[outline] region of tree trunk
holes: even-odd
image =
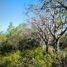
[[[46,53],[48,53],[48,44],[46,44]]]
[[[58,52],[59,50],[59,41],[56,41],[55,44],[55,52]]]
[[[55,43],[55,52],[59,51],[58,50],[57,47],[57,43]]]

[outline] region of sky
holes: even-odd
[[[26,19],[25,12],[27,9],[27,7],[31,4],[39,2],[36,0],[0,0],[0,32],[1,30],[6,31],[6,30],[8,27],[10,22],[12,22],[14,26],[18,26],[20,23],[24,23]]]

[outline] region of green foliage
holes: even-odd
[[[12,23],[11,22],[7,31],[9,33],[2,35],[1,33],[0,38],[0,42],[1,40],[0,47],[0,53],[5,54],[9,53],[13,51],[18,50],[23,51],[23,50],[35,48],[39,46],[38,40],[37,42],[36,39],[32,37],[31,31],[27,26],[26,24],[19,25],[18,27],[14,27]]]
[[[67,34],[65,35],[63,35],[59,41],[60,43],[60,48],[66,50],[67,46]]]
[[[0,53],[5,54],[6,54],[12,51],[12,45],[10,45],[6,42],[3,42],[0,46]]]
[[[67,57],[62,55],[62,54],[59,53],[59,54],[54,53],[49,50],[50,51],[47,55],[45,49],[43,49],[43,48],[39,46],[39,42],[38,38],[31,33],[31,29],[30,29],[24,26],[27,26],[25,25],[20,25],[20,27],[16,27],[16,28],[11,25],[13,24],[10,24],[9,28],[8,32],[9,30],[8,34],[0,34],[0,67],[63,67],[61,66],[65,64],[66,65],[67,65],[66,61],[67,63]],[[63,41],[63,42],[67,42],[66,39],[67,38],[61,38],[60,43]],[[66,47],[65,50],[67,49]],[[62,63],[64,64],[61,64]]]
[[[44,50],[42,48],[38,47],[39,48],[23,51],[25,52],[21,52],[18,50],[14,52],[11,52],[11,54],[4,56],[1,55],[0,58],[0,67],[62,67],[61,64],[62,62],[64,66],[64,63],[66,66],[67,62],[66,64],[67,60],[67,56],[63,56],[63,55],[59,53],[58,54],[52,53],[54,54],[46,54]]]
[[[2,57],[0,58],[2,58],[1,61],[4,61],[0,63],[0,67],[22,67],[21,64],[22,66],[21,59],[22,61],[21,54],[19,51],[15,51],[17,52],[13,52],[9,55]]]
[[[23,50],[36,48],[37,47],[39,46],[38,42],[34,39],[28,38],[24,38],[20,41],[19,42],[19,47],[18,45],[19,49],[19,50],[23,51]]]
[[[66,47],[63,49],[67,51],[67,47]]]
[[[13,27],[12,21],[9,25],[8,29],[7,30],[8,34],[11,35],[13,33],[11,31]]]

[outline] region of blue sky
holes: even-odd
[[[27,8],[29,4],[36,3],[37,3],[37,0],[0,0],[0,30],[1,30],[5,31],[8,27],[10,22],[11,22],[15,25],[14,26],[20,25],[18,24],[25,22],[26,16],[24,14],[27,9],[25,8]]]

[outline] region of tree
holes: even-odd
[[[42,9],[46,8],[44,7],[50,4],[51,6],[47,8],[65,8],[63,9],[67,10],[67,4],[66,6],[67,2],[66,0],[47,0],[49,1],[43,0],[39,0],[43,3],[41,9]]]
[[[55,44],[54,42],[56,48],[56,52],[58,49],[57,48],[57,44],[62,35],[67,31],[67,10],[66,12],[67,8],[67,5],[65,4],[67,1],[65,0],[47,0],[49,1],[43,0],[43,4],[41,8],[41,10],[46,10],[47,13],[47,10],[50,14],[50,18],[51,17],[53,18],[49,20],[52,20],[53,24],[52,22],[52,27],[54,25],[53,29],[52,31],[50,27],[49,30],[51,33],[54,39]],[[54,30],[54,31],[53,32],[53,30]],[[58,33],[60,34],[57,34]]]
[[[46,27],[49,33],[49,32],[53,39],[53,43],[52,43],[55,49],[55,51],[58,51],[58,47],[59,45],[58,45],[59,40],[62,36],[67,31],[67,11],[66,11],[67,10],[67,6],[65,5],[66,0],[65,0],[65,2],[61,0],[43,0],[43,2],[42,2],[42,6],[40,5],[39,6],[35,7],[35,5],[32,6],[32,8],[30,8],[32,12],[34,12],[35,14],[37,14],[37,11],[38,13],[43,15],[48,18],[48,21],[46,22],[46,26],[44,21],[45,19],[43,19],[44,17],[40,17],[41,20],[43,20],[43,21],[38,20],[38,21],[35,21],[41,24],[44,24],[44,26],[40,26],[40,27],[44,27],[45,28]],[[45,35],[41,35],[45,37]],[[43,32],[43,31],[40,31]],[[46,41],[46,38],[45,38]],[[39,11],[39,12],[38,11]],[[36,24],[36,23],[35,23]],[[38,25],[37,26],[38,26]],[[38,28],[39,29],[39,28]],[[46,30],[45,30],[46,31]]]
[[[35,37],[36,36],[35,38],[38,37],[38,40],[41,42],[41,41],[45,43],[46,47],[46,51],[48,54],[48,48],[50,40],[51,35],[48,29],[48,21],[47,23],[48,19],[42,15],[38,14],[38,17],[37,15],[38,18],[34,17],[34,19],[33,17],[31,21],[30,21],[32,25],[32,29],[34,30],[34,35],[36,33]],[[43,43],[41,43],[41,44],[42,44]]]
[[[30,49],[38,47],[38,41],[35,41],[37,40],[33,37],[32,33],[32,29],[31,28],[30,29],[28,25],[24,23],[25,24],[20,24],[18,27],[19,31],[20,29],[19,38],[20,36],[19,42],[19,46],[18,44],[19,50],[23,51],[24,50],[25,52],[26,49]]]

